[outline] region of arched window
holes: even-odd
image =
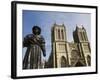
[[[62,28],[61,32],[62,36],[62,41],[64,38],[64,32]]]
[[[58,30],[56,28],[56,39],[58,39]]]
[[[82,32],[84,33],[85,41],[89,41],[88,40],[86,32]]]
[[[80,31],[80,37],[82,41],[84,40],[83,35],[82,31],[81,33]]]
[[[84,41],[86,41],[87,40],[85,32],[82,32]]]
[[[60,29],[58,29],[58,37],[60,40]]]
[[[72,50],[71,53],[71,58],[76,59],[77,59],[81,56],[79,52],[76,50]]]
[[[91,64],[91,58],[88,54],[87,58],[87,62],[89,67]]]
[[[61,58],[61,67],[66,67],[67,66],[67,62],[65,57],[63,55]]]

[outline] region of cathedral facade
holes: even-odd
[[[51,40],[52,38],[51,42],[52,46],[51,46],[52,48],[50,56],[46,65],[46,67],[51,68],[69,67],[74,67],[87,66],[91,66],[91,50],[90,45],[87,34],[86,29],[82,26],[80,27],[76,25],[76,29],[73,31],[73,35],[69,35],[72,36],[73,36],[74,41],[72,42],[68,42],[67,39],[67,33],[66,28],[64,24],[60,25],[59,25],[55,23],[52,28],[51,31]]]

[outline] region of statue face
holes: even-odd
[[[33,30],[33,34],[38,35],[41,33],[41,29],[39,27],[35,26],[34,28],[33,26],[32,32]]]
[[[36,27],[35,32],[37,35],[39,32],[39,31]]]

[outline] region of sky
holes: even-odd
[[[46,43],[45,46],[46,44],[46,58],[47,60],[51,52],[51,28],[53,25],[55,23],[59,25],[60,25],[64,24],[66,28],[66,34],[68,43],[69,42],[73,41],[73,32],[75,29],[77,24],[78,25],[83,25],[87,32],[87,35],[90,42],[91,38],[91,15],[88,13],[77,13],[67,12],[63,12],[47,11],[41,11],[27,10],[23,10],[22,17],[23,21],[22,19],[23,25],[23,38],[27,35],[32,33],[32,27],[36,25],[40,27],[41,29],[41,34],[44,38]],[[22,56],[24,57],[26,49],[25,47],[23,50]]]

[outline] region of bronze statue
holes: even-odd
[[[23,62],[23,69],[33,69],[42,68],[41,59],[41,53],[43,53],[44,58],[46,56],[45,45],[45,41],[43,37],[44,36],[39,35],[41,34],[41,30],[38,26],[34,26],[32,29],[32,33],[34,34],[28,34],[24,39],[23,43],[23,47],[27,47],[27,49]]]

